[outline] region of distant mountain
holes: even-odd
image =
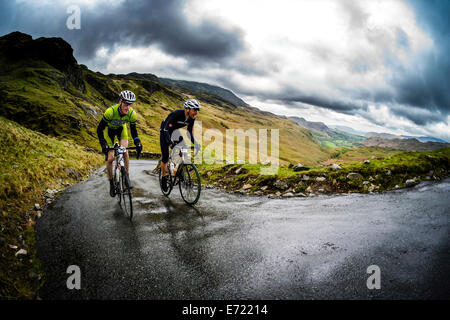
[[[187,89],[192,92],[203,94],[203,98],[203,99],[208,100],[208,97],[204,95],[204,94],[216,96],[222,99],[235,106],[245,106],[243,107],[250,106],[242,100],[229,90],[216,86],[204,83],[194,82],[192,81],[176,80],[165,78],[159,78],[159,81],[167,86],[176,88]],[[213,103],[217,103],[217,101],[212,101]]]
[[[403,137],[401,136],[396,135],[387,133],[369,132],[365,133],[362,135],[368,138],[374,137],[378,137],[386,139],[403,139]]]
[[[354,135],[363,135],[364,133],[365,132],[359,131],[358,131],[350,127],[338,125],[330,125],[331,128],[340,130]]]
[[[322,145],[324,146],[333,148],[338,147],[354,147],[361,146],[361,142],[366,138],[359,135],[352,134],[341,130],[336,129],[332,129],[327,126],[321,122],[312,122],[308,121],[303,118],[299,117],[290,117],[288,118],[298,125],[307,129],[311,131],[311,135]]]
[[[395,139],[389,139],[378,137],[371,137],[362,142],[365,146],[372,147],[378,146],[379,147],[386,147],[400,150],[415,151],[430,151],[442,148],[446,148],[450,147],[450,143],[430,142],[421,142],[418,140],[413,138],[407,139],[409,138]]]
[[[314,131],[324,134],[330,134],[334,131],[321,122],[312,122],[308,121],[301,117],[292,116],[287,118],[293,121],[300,126],[308,129]]]
[[[448,143],[448,141],[445,141],[445,140],[433,137],[425,137],[427,136],[418,137],[403,135],[402,136],[402,137],[407,138],[414,138],[422,142],[433,142]]]

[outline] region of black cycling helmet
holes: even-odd
[[[128,90],[125,90],[120,93],[120,99],[125,102],[125,103],[130,104],[134,103],[136,99],[136,97],[134,93]]]
[[[184,104],[184,108],[187,109],[185,108],[193,109],[199,111],[200,109],[200,104],[197,100],[193,99],[189,100],[187,100]]]

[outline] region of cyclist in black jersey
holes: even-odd
[[[185,101],[184,105],[184,109],[176,110],[170,113],[168,117],[161,123],[160,132],[160,144],[162,156],[161,164],[162,176],[162,187],[164,191],[167,191],[167,166],[169,155],[169,147],[173,147],[172,134],[175,130],[187,126],[191,141],[194,145],[196,150],[200,150],[200,145],[195,140],[192,132],[194,123],[200,108],[200,103],[194,99]]]

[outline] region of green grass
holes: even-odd
[[[79,182],[83,178],[87,178],[93,170],[103,164],[103,159],[99,154],[85,151],[85,148],[68,141],[62,141],[25,128],[14,122],[0,116],[0,138],[3,143],[0,155],[0,162],[2,166],[0,177],[0,219],[1,231],[0,236],[3,240],[0,244],[0,251],[2,255],[0,262],[0,297],[4,299],[30,299],[35,298],[44,278],[36,254],[34,232],[34,225],[37,218],[36,213],[33,209],[35,203],[39,203],[43,207],[43,195],[47,189],[55,189],[60,190],[71,184]],[[14,254],[19,249],[24,249],[28,251],[28,257],[21,259],[17,258]],[[25,240],[25,245],[20,241],[19,237]],[[19,247],[11,250],[10,245]],[[40,280],[31,274],[41,276]]]
[[[96,128],[105,110],[116,102],[115,98],[122,89],[133,90],[137,95],[137,101],[134,106],[138,116],[138,132],[144,147],[144,151],[153,152],[160,152],[159,143],[159,129],[161,121],[165,119],[171,111],[182,108],[183,102],[189,98],[198,98],[203,106],[197,119],[202,121],[203,131],[213,128],[220,130],[225,134],[225,129],[280,129],[280,152],[282,163],[299,162],[312,165],[329,158],[329,148],[320,146],[307,130],[296,125],[288,119],[245,107],[235,107],[218,98],[210,99],[203,95],[197,96],[184,92],[174,91],[155,80],[144,80],[135,76],[127,76],[103,75],[86,69],[81,72],[84,88],[77,88],[69,79],[68,75],[44,63],[35,63],[30,66],[21,62],[9,73],[0,74],[0,93],[5,97],[3,107],[0,111],[0,115],[17,122],[30,129],[55,137],[60,137],[99,150]]]
[[[407,179],[415,179],[419,182],[425,179],[439,179],[447,176],[450,169],[450,148],[427,152],[405,152],[388,150],[381,154],[383,148],[360,148],[348,150],[341,155],[340,164],[342,170],[334,171],[328,166],[312,166],[309,170],[297,172],[286,166],[280,166],[276,174],[268,175],[261,175],[261,169],[267,167],[260,164],[230,164],[226,165],[214,164],[210,165],[206,164],[199,165],[200,173],[206,184],[213,184],[224,187],[228,190],[239,190],[246,184],[252,184],[251,191],[259,191],[264,185],[268,187],[265,193],[271,193],[278,190],[274,185],[277,180],[285,181],[292,192],[303,192],[309,185],[315,190],[322,188],[330,192],[366,192],[371,191],[361,183],[366,180],[378,191],[394,189],[396,185],[403,187]],[[347,179],[347,175],[352,172],[359,173],[363,178],[354,180]],[[316,181],[316,177],[325,177],[325,181],[321,182]],[[310,176],[309,180],[303,181],[303,175]],[[371,158],[370,163],[363,163],[367,158]]]

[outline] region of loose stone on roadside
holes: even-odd
[[[309,167],[306,167],[304,166],[300,163],[297,164],[293,166],[293,171],[296,172],[301,171],[305,171],[309,170]]]
[[[341,170],[342,169],[339,165],[335,164],[333,164],[330,166],[330,170],[331,169],[335,171]]]
[[[354,180],[361,179],[362,177],[362,175],[358,173],[352,172],[347,175],[347,179]]]

